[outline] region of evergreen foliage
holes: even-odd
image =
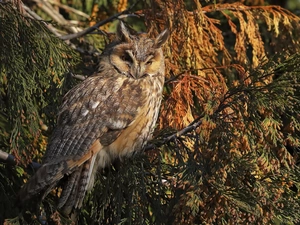
[[[173,33],[164,50],[166,57],[166,80],[163,105],[154,138],[147,146],[144,153],[117,163],[99,173],[94,190],[86,197],[84,205],[79,214],[79,224],[296,224],[300,222],[300,202],[299,198],[300,178],[299,162],[300,130],[300,50],[299,40],[300,28],[299,17],[278,6],[261,6],[255,1],[246,1],[248,6],[238,3],[225,3],[230,1],[213,1],[154,0],[140,2],[131,12],[143,19],[148,30],[154,36],[168,25]],[[0,150],[13,154],[23,166],[34,160],[39,160],[44,152],[49,132],[41,131],[45,124],[51,128],[55,120],[55,113],[62,95],[71,87],[63,76],[76,61],[76,52],[69,46],[73,46],[80,51],[84,64],[92,67],[96,64],[98,52],[88,45],[101,46],[105,37],[97,38],[87,35],[67,45],[49,32],[44,22],[28,18],[9,4],[0,3],[0,24],[1,28],[0,51]],[[64,218],[56,209],[55,202],[60,189],[55,190],[38,206],[34,203],[21,213],[13,207],[16,194],[28,174],[23,168],[0,164],[0,199],[5,203],[5,207],[0,206],[0,221],[9,224],[39,224],[39,219],[46,217],[49,224],[70,224],[69,218]],[[68,7],[74,7],[90,17],[88,21],[72,8],[64,12],[64,23],[69,23],[66,18],[76,19],[81,22],[72,28],[65,29],[60,19],[51,25],[58,27],[57,34],[62,35],[64,30],[70,32],[93,25],[104,17],[128,9],[135,1],[116,0],[110,3],[83,1],[87,5],[69,2]],[[100,27],[110,38],[115,22]],[[54,13],[60,13],[52,4],[48,5]],[[99,8],[106,9],[102,14]]]
[[[22,15],[15,7],[8,3],[0,3],[0,28],[1,32],[0,47],[0,150],[12,153],[19,164],[27,165],[34,159],[40,159],[45,149],[46,136],[43,135],[42,130],[46,128],[46,124],[51,127],[55,118],[58,104],[62,95],[67,89],[63,88],[64,78],[64,74],[68,71],[69,65],[74,64],[76,58],[78,58],[73,50],[50,32],[46,27],[44,22],[34,20]],[[20,167],[12,167],[0,164],[1,188],[0,194],[1,204],[0,222],[16,214],[15,205],[16,194],[22,185],[24,177],[24,170]]]

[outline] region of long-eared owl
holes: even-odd
[[[64,182],[58,205],[62,212],[68,215],[75,209],[81,207],[86,191],[93,187],[95,174],[97,169],[106,167],[115,159],[130,155],[134,152],[141,150],[151,136],[158,117],[162,96],[165,68],[163,52],[161,48],[168,38],[169,34],[168,30],[163,31],[154,40],[142,35],[133,35],[121,21],[117,30],[116,41],[108,45],[102,53],[98,70],[92,75],[69,91],[64,98],[58,114],[57,125],[49,141],[42,165],[35,175],[24,185],[19,194],[20,201],[29,200],[32,196],[42,193],[45,197],[57,184],[64,177]]]

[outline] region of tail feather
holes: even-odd
[[[91,160],[90,159],[81,166],[80,169],[76,170],[72,175],[74,174],[74,178],[72,177],[71,176],[69,181],[68,179],[66,186],[63,190],[62,197],[61,195],[59,203],[58,207],[61,208],[63,213],[67,215],[71,213],[73,209],[77,209],[81,207],[87,188],[87,187],[91,181],[90,178],[91,171],[93,168],[95,157],[94,155]]]
[[[44,191],[43,199],[51,190],[65,175],[69,175],[67,179],[67,183],[63,188],[58,208],[62,208],[68,215],[74,208],[80,207],[82,202],[85,195],[86,188],[89,182],[95,159],[96,155],[101,149],[101,145],[99,141],[95,141],[87,153],[82,156],[64,156],[57,159],[54,159],[44,164],[37,172],[24,186],[19,193],[19,200],[23,202]]]
[[[75,169],[79,167],[89,158],[85,155],[87,157],[72,157],[68,156],[66,157],[62,157],[59,159],[54,161],[54,160],[41,166],[34,176],[26,183],[19,193],[19,198],[21,201],[25,201],[29,199],[38,194],[47,188],[53,187],[66,175],[73,173]],[[45,197],[48,193],[46,191],[44,195]],[[52,190],[50,189],[48,192]]]
[[[80,178],[80,174],[82,169],[82,166],[79,168],[70,175],[67,180],[65,184],[62,189],[62,193],[61,193],[59,201],[58,208],[62,208],[66,203],[71,196],[73,195],[74,189],[76,189],[77,186]]]
[[[69,169],[67,169],[67,163],[70,159],[69,158],[71,157],[63,157],[58,160],[47,163],[41,166],[33,177],[32,176],[29,180],[20,191],[19,194],[19,198],[22,202],[27,200],[31,198],[44,190],[49,187],[55,186],[56,183],[68,172],[69,172]],[[47,195],[47,192],[46,194],[43,195]]]
[[[78,192],[78,199],[75,206],[76,208],[80,208],[82,205],[86,191],[87,191],[88,186],[93,186],[94,179],[91,179],[92,173],[95,163],[96,155],[94,155],[88,162],[84,164],[84,169],[82,172],[79,189]]]

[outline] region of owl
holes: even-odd
[[[101,55],[98,71],[73,88],[65,95],[58,114],[57,125],[49,141],[42,165],[33,177],[24,185],[19,194],[19,199],[23,202],[41,193],[43,199],[63,178],[62,190],[57,207],[66,215],[70,215],[74,210],[80,208],[87,190],[93,188],[95,175],[98,169],[104,168],[112,163],[116,159],[130,156],[135,152],[140,151],[151,137],[158,117],[163,91],[165,67],[162,46],[168,39],[169,31],[165,30],[154,39],[149,38],[142,35],[134,35],[121,21],[117,28],[116,40],[107,46]]]

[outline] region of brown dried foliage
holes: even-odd
[[[283,127],[291,127],[291,121],[283,121],[281,116],[288,112],[276,103],[282,101],[274,97],[274,103],[254,105],[252,97],[273,99],[269,88],[275,88],[273,72],[268,71],[267,61],[273,60],[281,62],[299,51],[299,17],[278,6],[245,6],[240,3],[226,4],[216,4],[203,7],[195,0],[193,11],[186,10],[185,1],[152,1],[151,10],[144,10],[146,24],[150,31],[159,31],[169,26],[172,33],[166,50],[167,78],[159,125],[160,129],[171,127],[177,130],[182,129],[198,118],[203,118],[199,128],[175,141],[170,151],[164,151],[163,156],[170,164],[184,168],[181,173],[165,178],[175,183],[172,187],[178,202],[174,207],[172,212],[175,218],[172,224],[218,224],[224,222],[231,224],[268,224],[281,220],[278,211],[288,208],[289,200],[299,211],[299,202],[288,194],[297,181],[291,176],[297,169],[295,157],[287,148],[299,148],[299,138],[289,138],[295,136],[299,129],[298,125],[283,131]],[[288,79],[295,79],[294,93],[299,83],[299,75]],[[258,78],[250,74],[249,70],[253,70],[262,75]],[[178,154],[182,157],[185,167],[179,163]],[[198,177],[199,180],[190,181],[187,177]],[[238,187],[246,189],[239,193]],[[179,148],[176,154],[173,148]],[[199,174],[192,176],[189,172]],[[260,94],[256,94],[253,90],[257,90]],[[191,169],[191,163],[196,167]],[[181,190],[183,194],[176,195]]]
[[[207,101],[215,101],[222,98],[227,90],[228,82],[245,78],[246,74],[242,67],[255,68],[274,54],[286,52],[286,57],[299,51],[299,35],[297,34],[299,18],[283,8],[276,6],[246,6],[239,3],[210,5],[202,8],[199,2],[195,0],[195,10],[190,12],[186,9],[184,1],[155,1],[151,8],[156,10],[144,11],[146,24],[150,31],[155,30],[162,30],[165,26],[169,26],[172,33],[166,53],[168,57],[166,61],[167,75],[167,90],[165,94],[165,103],[162,109],[162,115],[160,119],[160,128],[168,126],[176,128],[183,128],[199,115],[198,111],[208,112],[212,109],[205,107]],[[230,38],[235,39],[234,47],[225,43],[223,31],[229,33],[224,20],[209,17],[208,14],[215,12],[224,16],[232,33],[226,35]],[[224,76],[224,69],[237,72],[237,77],[233,78]],[[260,31],[265,24],[270,36],[263,36],[264,30]],[[195,105],[201,105],[201,110],[194,111]],[[269,43],[265,43],[265,38],[270,38]],[[249,58],[249,49],[253,58]],[[244,82],[250,82],[249,78]]]

